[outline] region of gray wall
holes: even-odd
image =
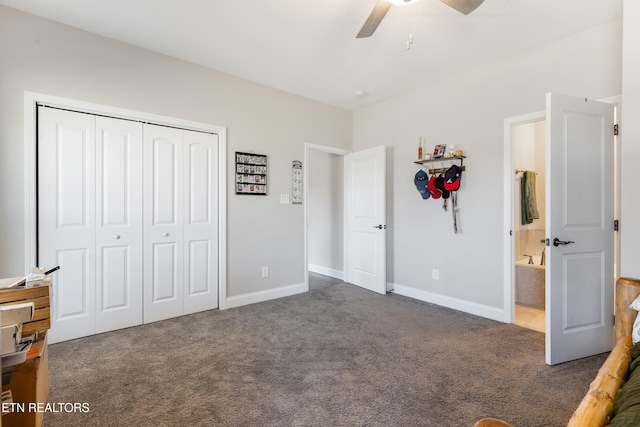
[[[352,137],[352,113],[227,75],[0,6],[0,170],[0,277],[24,275],[24,131],[23,126],[24,90],[227,127],[228,143],[228,284],[227,295],[231,297],[304,283],[303,210],[301,205],[280,205],[280,194],[291,194],[291,161],[303,159],[305,142],[320,144],[330,141],[335,147],[350,148]],[[233,187],[234,151],[249,151],[269,155],[269,196],[235,196]],[[270,278],[261,279],[261,266],[270,266]]]
[[[504,180],[504,119],[545,110],[545,93],[552,92],[595,99],[618,95],[621,91],[621,21],[616,21],[567,38],[500,62],[355,112],[354,117],[354,151],[386,143],[389,148],[388,181],[388,226],[393,237],[388,240],[388,280],[404,293],[419,294],[431,300],[465,310],[480,313],[485,309],[499,314],[504,305],[503,246],[506,231],[503,226]],[[467,157],[459,197],[459,234],[453,233],[451,212],[443,212],[440,202],[421,199],[413,184],[418,136],[424,136],[426,148],[442,143],[455,145],[465,150]],[[439,269],[440,280],[432,280],[431,269]]]

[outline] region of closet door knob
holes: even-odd
[[[112,237],[115,239],[120,239],[121,236],[117,234]]]
[[[168,237],[170,235],[168,234],[170,233],[167,232],[163,233],[164,238],[165,237]]]

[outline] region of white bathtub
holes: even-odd
[[[517,303],[544,309],[545,305],[545,266],[540,265],[541,260],[541,256],[533,256],[533,260],[534,264],[529,264],[529,257],[523,258],[515,262],[515,299]]]

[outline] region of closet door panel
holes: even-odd
[[[89,115],[39,106],[38,131],[38,264],[49,268],[60,264],[61,270],[55,273],[52,300],[52,326],[49,336],[50,343],[81,337],[95,333],[95,218],[95,118]]]
[[[157,243],[153,245],[153,276],[152,280],[153,286],[151,298],[151,303],[174,302],[178,299],[177,286],[180,281],[176,274],[180,270],[177,257],[177,243]]]
[[[130,121],[111,118],[96,117],[96,208],[97,212],[96,227],[97,258],[96,327],[97,333],[142,324],[142,147],[142,124]]]
[[[152,166],[153,170],[153,225],[178,225],[178,220],[177,213],[179,208],[178,191],[178,185],[182,182],[178,174],[181,170],[179,163],[179,157],[182,153],[182,149],[179,137],[172,139],[158,138],[153,140],[153,162]]]
[[[188,214],[189,224],[210,224],[211,222],[211,183],[211,149],[206,144],[189,144],[189,157],[187,167],[189,178],[187,190],[189,198]]]
[[[182,131],[176,129],[152,125],[145,125],[143,134],[144,214],[144,256],[144,319],[145,323],[182,315],[183,283],[183,201],[184,173]]]
[[[185,252],[184,308],[185,314],[211,309],[218,307],[218,209],[217,201],[218,175],[218,139],[217,135],[185,131],[184,136],[186,151],[185,165],[186,175],[184,192],[187,198],[185,202],[185,223],[184,227],[185,245]]]
[[[55,154],[56,168],[55,174],[56,186],[55,192],[56,196],[57,224],[58,229],[73,229],[77,227],[87,228],[91,226],[92,198],[87,187],[91,182],[91,178],[87,175],[92,169],[89,164],[92,148],[87,145],[92,143],[85,129],[71,128],[61,125],[58,129],[57,149]]]
[[[186,291],[189,297],[206,294],[210,293],[211,287],[211,242],[207,240],[197,241],[193,240],[189,242],[188,257],[188,288]]]
[[[97,306],[99,312],[103,314],[113,310],[119,310],[131,308],[131,300],[130,296],[132,283],[130,277],[131,259],[128,246],[110,246],[102,248],[101,255],[99,262],[102,268],[102,275],[98,277],[98,281],[102,283],[100,295],[101,300]]]
[[[90,270],[88,269],[90,253],[89,248],[79,248],[77,249],[65,249],[56,251],[56,260],[59,265],[65,265],[64,269],[60,270],[55,286],[58,290],[56,301],[57,321],[63,321],[76,319],[81,323],[93,312],[88,296],[86,283],[91,282],[90,274]]]

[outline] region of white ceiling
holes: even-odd
[[[378,0],[19,0],[0,0],[1,4],[102,35],[345,109],[353,110],[450,76],[488,64],[621,17],[623,0],[487,0],[472,14],[465,16],[436,0],[424,0],[408,6],[393,6],[371,38],[359,39],[354,38]],[[411,28],[413,43],[409,51],[405,48]],[[355,91],[366,91],[366,97],[355,97]]]

